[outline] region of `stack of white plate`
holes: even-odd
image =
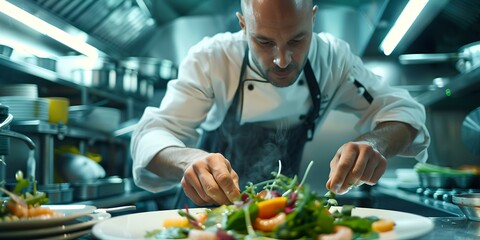
[[[49,112],[49,103],[47,99],[37,98],[29,98],[18,96],[8,96],[6,97],[0,97],[0,103],[5,106],[9,107],[9,113],[13,115],[14,121],[21,120],[42,120],[47,121]]]
[[[0,221],[0,239],[77,239],[84,236],[89,235],[94,224],[111,217],[110,213],[100,212],[95,212],[96,207],[87,205],[46,205],[44,206],[62,214],[62,216],[46,218],[38,218],[8,221]]]
[[[38,98],[38,88],[36,84],[11,84],[9,85],[3,85],[0,89],[0,96],[21,96],[31,98]]]

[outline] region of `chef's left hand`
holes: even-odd
[[[369,142],[365,141],[356,141],[352,142],[349,142],[341,146],[330,163],[330,171],[329,178],[326,184],[327,189],[338,194],[346,193],[350,187],[364,183],[371,185],[375,185],[385,171],[387,162],[385,157]]]

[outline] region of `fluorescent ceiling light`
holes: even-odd
[[[425,7],[429,0],[410,0],[407,4],[395,23],[388,33],[385,38],[380,45],[380,48],[387,56],[391,54],[413,23],[420,13]]]
[[[88,44],[84,41],[46,22],[16,6],[10,3],[5,0],[0,0],[0,12],[1,12],[14,19],[39,32],[46,35],[71,48],[91,58],[97,58],[98,56],[99,50],[92,46]]]

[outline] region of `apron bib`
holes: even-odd
[[[242,101],[245,70],[248,64],[248,49],[247,47],[243,60],[239,82],[233,101],[221,125],[216,129],[212,131],[204,131],[199,140],[197,147],[208,152],[215,153],[221,153],[229,160],[233,168],[239,176],[239,185],[241,192],[249,182],[256,183],[273,178],[272,172],[278,171],[278,161],[282,161],[282,174],[292,177],[298,173],[305,143],[313,138],[313,134],[315,126],[315,122],[319,116],[320,100],[320,88],[311,68],[310,62],[307,60],[304,71],[312,100],[313,104],[302,124],[296,126],[289,129],[284,129],[268,128],[257,123],[252,123],[240,124],[241,113],[239,111],[242,107],[243,101]],[[191,207],[197,207],[184,193],[180,187],[176,202],[176,208],[182,208],[187,204]]]
[[[278,161],[282,161],[282,174],[292,177],[298,173],[305,143],[313,138],[313,133],[315,125],[315,120],[319,117],[320,97],[320,92],[318,83],[314,75],[308,60],[305,65],[304,70],[313,105],[308,114],[304,119],[302,124],[296,126],[289,129],[266,127],[257,123],[248,123],[240,125],[241,112],[238,109],[243,109],[241,105],[245,80],[244,79],[245,71],[248,64],[248,47],[243,60],[239,83],[233,101],[220,127],[212,131],[204,131],[200,139],[197,147],[208,152],[223,154],[230,162],[233,168],[239,176],[239,185],[242,191],[248,182],[255,183],[272,178],[272,172],[278,171]]]

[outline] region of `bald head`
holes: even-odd
[[[281,18],[287,13],[305,14],[309,15],[312,11],[313,4],[312,0],[241,0],[241,7],[243,16],[245,17],[247,21],[255,19],[259,17],[259,15],[264,15],[268,14],[271,16],[268,18]]]

